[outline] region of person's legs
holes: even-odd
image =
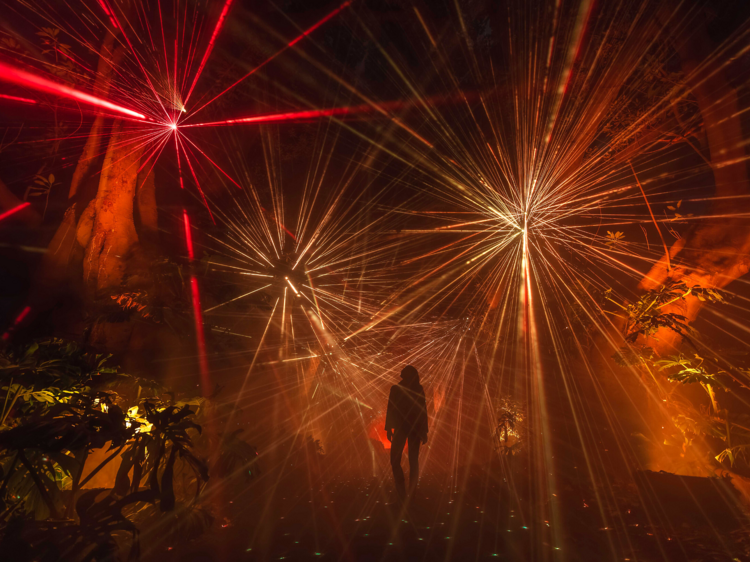
[[[402,456],[407,437],[406,433],[396,430],[393,435],[390,453],[390,460],[397,492],[400,498],[404,499],[406,495],[405,478],[401,465]]]
[[[419,476],[419,454],[421,442],[419,437],[415,435],[410,435],[408,438],[408,447],[409,465],[410,469],[409,474],[409,490],[410,495],[413,495],[417,487]]]

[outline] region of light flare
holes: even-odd
[[[50,80],[4,63],[0,61],[0,80],[20,86],[26,87],[41,92],[73,100],[103,109],[105,109],[140,120],[147,120],[146,116],[140,113],[98,97]]]

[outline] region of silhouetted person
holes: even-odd
[[[397,491],[401,499],[406,499],[406,489],[404,473],[401,467],[401,463],[404,447],[408,440],[409,471],[409,481],[410,495],[416,490],[419,473],[419,454],[420,444],[427,444],[428,424],[425,395],[424,390],[419,381],[419,376],[416,368],[412,366],[406,366],[401,373],[402,380],[399,384],[392,386],[389,396],[385,426],[388,438],[391,443],[390,459]]]

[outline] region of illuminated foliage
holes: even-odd
[[[688,287],[684,281],[670,280],[658,288],[644,293],[635,303],[622,305],[611,298],[611,290],[607,292],[606,298],[626,312],[626,322],[624,332],[626,344],[636,344],[639,337],[654,338],[660,329],[666,328],[682,336],[686,341],[691,342],[690,337],[696,333],[687,323],[687,318],[683,315],[668,311],[665,307],[683,301],[692,294],[702,301],[721,303],[726,301],[724,293],[719,290],[697,286]]]
[[[684,316],[663,311],[665,307],[684,300],[691,294],[703,302],[725,303],[727,299],[725,292],[696,285],[689,287],[683,282],[669,282],[657,289],[647,292],[634,304],[620,305],[607,296],[627,313],[625,332],[626,343],[614,357],[617,363],[624,367],[630,366],[665,373],[668,382],[683,385],[700,384],[708,397],[710,406],[695,405],[689,400],[669,389],[662,400],[677,432],[673,435],[667,427],[665,445],[680,446],[683,457],[688,447],[696,445],[696,437],[705,440],[701,447],[704,451],[711,439],[723,443],[718,454],[712,454],[719,463],[727,461],[732,465],[750,449],[750,417],[743,413],[730,413],[728,409],[722,408],[716,393],[719,389],[729,393],[733,392],[733,387],[748,389],[743,370],[734,366],[722,367],[719,358],[705,358],[695,352],[691,358],[679,353],[661,359],[653,348],[638,341],[658,341],[655,337],[659,329],[666,328],[680,334],[692,347],[696,347],[698,332],[687,324]]]
[[[501,400],[497,412],[497,424],[493,432],[493,440],[495,445],[495,449],[500,455],[507,456],[513,456],[519,453],[523,445],[523,433],[524,429],[523,424],[525,417],[521,405],[511,399],[506,397]]]
[[[202,428],[193,420],[202,400],[185,403],[161,399],[164,389],[152,382],[119,373],[117,368],[107,365],[108,356],[88,353],[76,345],[58,340],[47,340],[0,354],[0,387],[5,396],[0,429],[0,510],[0,525],[7,530],[20,526],[30,549],[40,555],[57,550],[59,559],[104,559],[117,551],[112,532],[119,530],[131,531],[134,538],[132,554],[137,553],[137,528],[124,513],[145,502],[158,504],[161,512],[172,511],[176,504],[174,472],[178,460],[194,474],[195,496],[187,502],[196,502],[202,486],[208,479],[208,466],[194,451],[193,438],[200,434]],[[110,462],[120,462],[113,490],[79,491]],[[97,449],[106,451],[106,458],[83,476],[87,458]],[[75,512],[79,520],[59,523],[60,533],[51,532],[46,520],[72,518]]]

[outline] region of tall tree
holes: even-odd
[[[687,81],[687,85],[697,102],[703,122],[710,166],[715,182],[715,198],[708,213],[713,218],[704,220],[692,227],[684,237],[676,241],[665,256],[655,264],[639,284],[641,290],[654,289],[669,280],[684,280],[688,286],[698,285],[713,288],[723,288],[750,271],[750,225],[742,213],[745,203],[739,196],[750,195],[750,185],[746,162],[747,158],[741,127],[737,92],[728,79],[724,67],[712,64],[711,55],[714,49],[703,18],[699,18],[691,29],[690,36],[679,37],[675,44]],[[672,310],[686,317],[689,323],[695,320],[704,303],[693,295],[672,305]],[[659,353],[669,352],[680,344],[681,337],[674,331],[661,330],[652,344]]]
[[[139,229],[152,240],[156,238],[157,218],[154,175],[140,172],[143,143],[121,122],[99,114],[95,118],[73,175],[69,191],[69,206],[43,258],[33,295],[34,309],[44,311],[61,299],[66,299],[73,294],[76,300],[84,303],[84,311],[97,318],[90,332],[89,343],[106,347],[114,351],[125,351],[133,326],[130,322],[110,322],[95,312],[102,303],[111,304],[111,297],[133,289],[130,282],[130,264],[141,250]],[[99,97],[108,97],[116,66],[123,59],[124,51],[114,35],[108,32],[100,49],[94,92]],[[143,276],[139,275],[138,282],[143,286]]]

